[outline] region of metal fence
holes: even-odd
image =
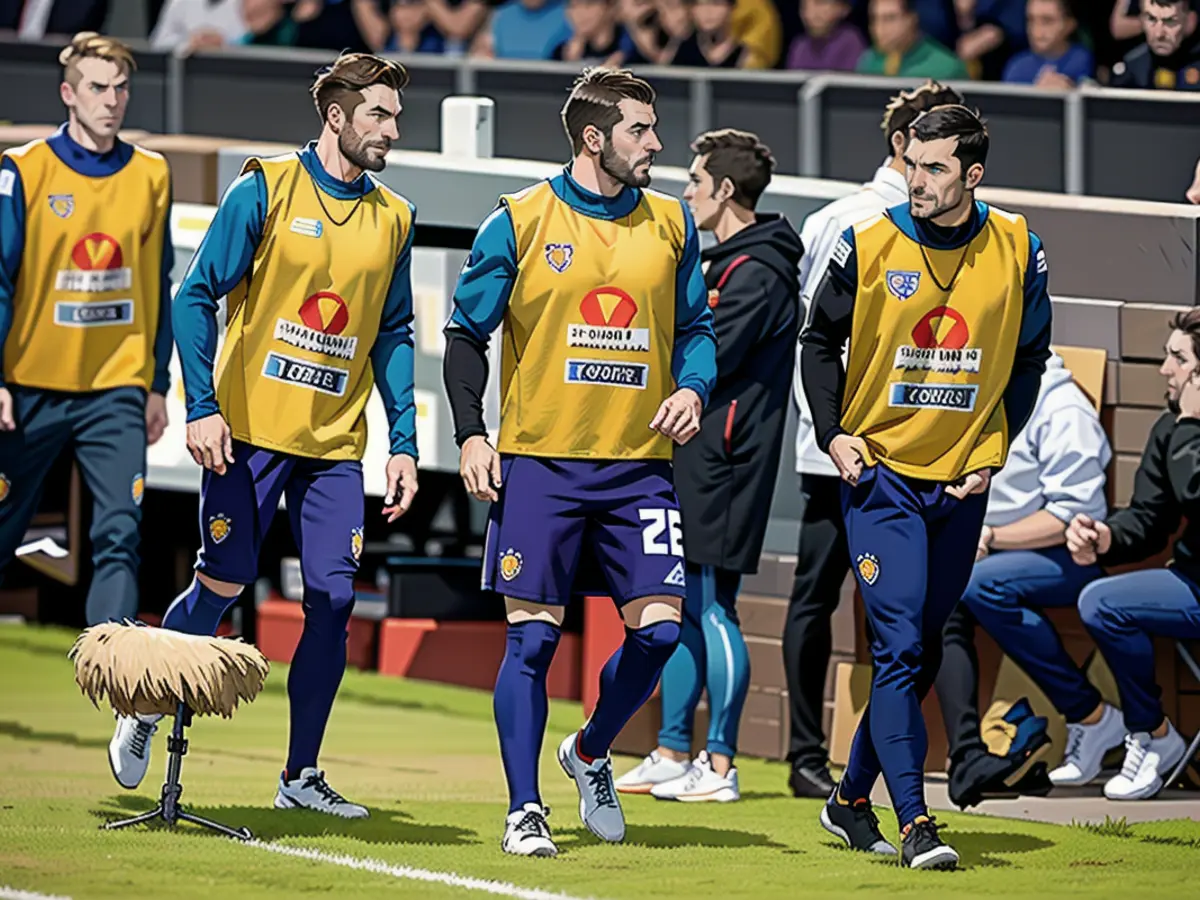
[[[1200,152],[1200,96],[1170,92],[1128,91],[1085,86],[1067,93],[983,82],[955,83],[986,114],[992,135],[989,185],[1043,191],[1181,202]],[[847,75],[648,68],[642,71],[658,89],[664,164],[686,165],[693,136],[716,125],[755,130],[774,150],[781,173],[859,181],[868,176],[888,150],[878,126],[888,97],[913,83],[903,80]],[[306,89],[317,67],[330,61],[326,52],[241,47],[182,58],[137,47],[139,69],[126,125],[155,132],[221,135],[256,140],[300,142],[312,137],[317,125]],[[495,154],[504,157],[561,162],[567,153],[557,116],[577,66],[557,63],[472,60],[421,55],[400,56],[413,80],[405,95],[404,146],[419,150],[438,150],[440,102],[452,94],[475,94],[494,98],[497,110]],[[53,122],[60,119],[58,44],[0,42],[0,77],[15,88],[0,95],[0,118],[16,122]]]

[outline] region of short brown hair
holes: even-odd
[[[131,49],[119,40],[93,32],[80,32],[75,35],[70,42],[60,53],[58,59],[64,70],[64,80],[76,88],[81,78],[78,68],[79,61],[86,58],[96,58],[112,62],[121,67],[127,75],[136,70],[137,66]]]
[[[1171,328],[1185,333],[1191,338],[1193,353],[1200,360],[1200,307],[1194,307],[1183,312],[1177,313],[1171,321]]]
[[[362,101],[361,92],[371,86],[382,84],[398,92],[402,92],[410,80],[406,70],[400,63],[366,53],[343,53],[331,65],[319,70],[310,92],[313,98],[322,122],[327,120],[329,108],[334,104],[339,105],[348,119]]]
[[[621,121],[622,114],[618,108],[619,103],[626,99],[653,105],[656,99],[656,93],[649,83],[635,76],[628,70],[597,66],[585,69],[575,80],[568,98],[561,111],[561,119],[574,153],[579,154],[583,147],[583,131],[589,124],[598,129],[606,138],[610,138],[614,126]]]
[[[966,105],[963,96],[956,90],[931,79],[924,84],[911,91],[903,91],[892,98],[886,108],[881,125],[887,145],[887,152],[889,156],[895,152],[892,143],[893,135],[898,131],[907,136],[910,127],[923,113],[937,106],[950,105]]]
[[[727,177],[735,188],[731,199],[741,207],[752,210],[756,207],[759,198],[770,182],[775,166],[775,160],[768,146],[761,141],[756,134],[731,128],[727,128],[703,133],[691,145],[692,152],[707,157],[704,166],[717,187]]]

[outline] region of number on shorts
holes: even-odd
[[[644,555],[667,555],[679,557],[683,556],[681,515],[677,509],[639,509],[639,518],[646,523],[642,533]],[[659,541],[664,532],[668,533],[668,542]]]

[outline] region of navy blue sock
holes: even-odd
[[[601,673],[599,697],[593,714],[580,733],[576,751],[587,762],[604,757],[622,729],[653,693],[663,669],[678,644],[681,626],[675,622],[660,622],[637,630],[627,628],[624,643],[606,663]]]
[[[538,784],[538,767],[548,714],[547,675],[562,632],[557,627],[538,620],[508,625],[505,654],[498,675],[494,695],[494,710],[503,764],[510,794],[510,813],[521,809],[527,803],[540,803]]]
[[[293,781],[304,767],[315,767],[329,716],[345,670],[347,655],[347,628],[354,603],[352,593],[345,599],[305,587],[303,604],[305,616],[303,631],[292,660],[287,683],[290,711],[290,736],[285,778]]]
[[[237,597],[224,597],[216,593],[204,585],[199,578],[194,577],[190,586],[174,600],[165,613],[161,627],[184,633],[199,635],[214,635],[226,610],[236,602]]]

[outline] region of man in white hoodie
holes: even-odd
[[[992,477],[987,511],[971,582],[944,632],[943,659],[936,685],[951,746],[950,796],[963,809],[993,794],[1014,791],[1044,792],[1037,787],[1083,783],[1095,776],[1090,762],[1080,769],[1076,723],[1103,722],[1109,734],[1097,743],[1119,747],[1125,737],[1120,715],[1106,703],[1067,653],[1055,629],[1042,612],[1048,607],[1074,607],[1083,588],[1104,574],[1097,564],[1077,565],[1066,547],[1066,527],[1077,514],[1100,520],[1106,515],[1105,471],[1113,453],[1094,406],[1074,382],[1061,357],[1054,353],[1046,364],[1036,405],[1028,423],[1012,445],[1005,466]],[[1028,702],[1019,702],[1004,716],[1014,730],[1011,750],[1003,757],[989,754],[980,734],[976,692],[978,680],[972,640],[976,621],[1040,688],[1067,721],[1070,734],[1063,765],[1048,774],[1026,776],[1049,746],[1044,719],[1034,716]]]
[[[783,641],[783,653],[789,694],[791,743],[788,756],[792,766],[789,783],[795,796],[827,799],[833,791],[822,727],[825,682],[831,650],[831,623],[850,564],[840,500],[840,477],[829,456],[818,448],[801,378],[798,352],[794,375],[794,395],[798,408],[796,464],[803,504],[797,562]],[[965,103],[958,91],[930,81],[914,90],[894,96],[885,111],[881,126],[890,155],[861,190],[828,204],[807,217],[800,232],[805,254],[800,265],[801,301],[806,318],[838,241],[845,229],[909,200],[903,152],[907,145],[910,125],[925,111],[939,105]]]

